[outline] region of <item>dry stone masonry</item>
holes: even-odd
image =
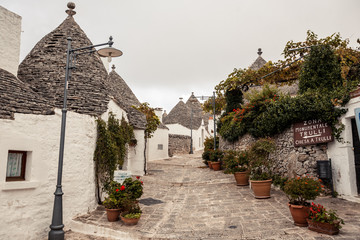
[[[305,174],[309,174],[311,176],[316,176],[316,169],[318,160],[328,160],[327,151],[327,144],[312,145],[297,147],[294,146],[294,139],[293,126],[280,134],[274,137],[277,147],[276,153],[271,156],[274,161],[274,172],[284,176],[290,177],[301,176]],[[245,150],[251,143],[255,141],[253,137],[247,134],[238,140],[237,142],[231,143],[225,140],[220,137],[220,149],[223,150]]]
[[[176,154],[185,154],[189,153],[190,149],[191,136],[173,134],[169,134],[169,147],[168,152],[169,150],[169,156],[171,157]]]

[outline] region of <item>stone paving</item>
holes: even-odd
[[[326,207],[336,209],[345,222],[338,236],[331,236],[317,233],[304,228],[294,226],[287,204],[287,198],[281,190],[272,189],[270,199],[255,199],[249,187],[236,186],[233,175],[227,175],[220,171],[216,172],[204,167],[200,151],[194,154],[178,156],[173,158],[149,163],[149,175],[142,177],[144,184],[144,193],[140,201],[140,205],[143,211],[142,216],[137,226],[124,226],[121,221],[111,223],[107,221],[104,209],[100,207],[92,213],[77,217],[71,226],[72,230],[66,233],[66,239],[150,239],[273,239],[310,240],[345,239],[360,239],[360,203],[351,202],[340,198],[321,197],[315,201],[322,204]],[[87,234],[82,236],[80,232]]]

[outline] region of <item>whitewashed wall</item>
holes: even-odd
[[[130,147],[128,153],[128,161],[126,162],[126,166],[124,166],[124,170],[128,170],[131,171],[132,175],[136,175],[143,176],[145,173],[144,169],[145,161],[144,150],[145,152],[145,147],[144,130],[135,129],[134,131],[135,137],[137,140],[137,145],[134,147]]]
[[[8,71],[16,76],[19,64],[20,50],[21,23],[21,17],[18,15],[0,6],[0,64],[0,68]]]
[[[150,139],[148,139],[149,144],[148,145],[148,159],[149,161],[154,160],[164,159],[168,158],[169,135],[169,130],[167,129],[158,128]],[[163,149],[159,149],[159,144],[161,144]]]
[[[0,229],[0,239],[41,239],[47,236],[51,222],[55,188],[57,179],[58,159],[59,151],[61,116],[61,111],[56,108],[56,114],[51,116],[15,114],[15,120],[8,120],[0,119],[0,210],[1,214]],[[68,112],[67,119],[62,183],[63,187],[63,217],[65,228],[73,216],[83,213],[96,208],[95,193],[93,155],[95,147],[96,133],[96,125],[94,117]],[[10,182],[5,182],[6,174],[7,155],[9,150],[19,150],[28,151],[29,157],[27,162],[26,181]]]
[[[346,106],[348,109],[347,113],[341,118],[341,122],[345,125],[345,129],[342,134],[343,140],[344,138],[344,143],[340,143],[336,140],[328,144],[328,156],[332,161],[332,165],[335,191],[336,191],[340,194],[352,196],[358,196],[356,182],[355,161],[353,147],[352,131],[351,126],[351,119],[355,117],[354,113],[354,109],[360,107],[360,97],[357,97],[350,100]]]
[[[123,169],[126,170],[130,171],[134,175],[144,175],[144,163],[145,159],[144,154],[145,147],[144,134],[144,130],[136,129],[134,129],[135,138],[137,139],[137,145],[134,147],[130,147],[129,146],[128,155],[125,162],[124,161]],[[123,116],[127,122],[128,120],[127,113],[122,109],[112,100],[110,100],[108,105],[108,109],[107,112],[102,115],[102,119],[106,121],[108,120],[109,111],[110,112],[112,112],[120,121],[122,117]]]

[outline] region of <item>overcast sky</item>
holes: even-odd
[[[257,57],[257,50],[260,46],[263,52],[262,57],[266,60],[276,61],[282,58],[281,54],[287,40],[304,41],[307,30],[312,30],[321,37],[326,37],[338,31],[343,38],[349,38],[351,47],[357,46],[356,39],[360,37],[360,0],[305,0],[299,1],[283,0],[116,0],[77,0],[75,10],[77,14],[73,17],[94,44],[106,42],[112,34],[115,47],[123,51],[124,55],[113,60],[117,71],[124,79],[141,102],[148,102],[153,107],[162,107],[169,112],[183,96],[186,101],[193,91],[197,95],[211,95],[215,86],[236,68],[248,68]],[[21,61],[25,57],[40,39],[60,25],[67,16],[65,12],[68,0],[0,0],[0,5],[22,16]]]

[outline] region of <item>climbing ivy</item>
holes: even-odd
[[[145,139],[150,138],[152,137],[154,132],[156,131],[159,124],[160,124],[160,120],[159,119],[155,113],[155,110],[149,106],[149,103],[145,102],[146,103],[142,103],[139,107],[133,106],[133,108],[134,108],[145,114],[147,122],[146,126],[145,135]]]
[[[110,111],[107,123],[99,117],[96,121],[97,123],[97,135],[96,148],[94,153],[95,169],[96,184],[98,193],[98,199],[101,203],[100,196],[100,189],[107,191],[110,183],[113,179],[114,174],[114,170],[122,168],[124,161],[126,153],[126,144],[130,143],[130,140],[135,138],[134,134],[133,127],[127,123],[123,116],[120,122],[111,111]]]

